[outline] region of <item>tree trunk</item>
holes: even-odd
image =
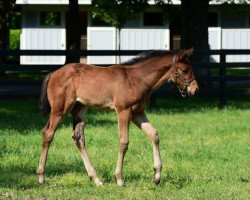
[[[80,39],[81,35],[80,30],[80,26],[79,7],[78,0],[69,0],[68,12],[66,25],[67,43],[67,49],[70,50],[80,50]],[[79,62],[80,62],[80,56],[78,55],[73,56],[75,57],[69,56],[67,56],[66,61],[66,63]]]
[[[9,47],[9,30],[10,12],[11,10],[9,9],[11,4],[11,2],[1,2],[0,9],[1,12],[0,13],[0,49],[5,49],[6,51]],[[5,71],[0,68],[0,76],[1,78],[6,77],[6,75]],[[4,56],[0,56],[0,61],[1,63],[5,63],[6,61],[6,57]]]
[[[208,16],[209,0],[182,0],[181,3],[181,47],[186,49],[192,47],[194,48],[194,53],[192,57],[192,61],[195,65],[195,63],[208,62],[209,57],[206,52],[209,48],[208,43]],[[194,65],[194,69],[197,75],[209,75],[209,70],[203,69],[198,66]]]

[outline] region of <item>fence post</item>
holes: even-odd
[[[220,55],[220,63],[221,63],[219,71],[220,81],[219,87],[220,91],[220,100],[219,107],[223,109],[226,105],[227,104],[226,89],[226,53],[222,50],[221,54]]]
[[[2,65],[0,68],[0,78],[3,77],[7,76],[6,75],[5,72],[6,74],[5,67],[3,67],[5,63],[6,65],[6,56],[5,56],[1,54],[0,57],[0,62]]]

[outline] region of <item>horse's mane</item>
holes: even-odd
[[[133,65],[140,62],[147,60],[151,58],[158,57],[162,57],[168,55],[175,55],[173,54],[177,53],[181,51],[176,51],[160,50],[149,50],[151,51],[146,51],[139,54],[135,57],[120,64],[123,65],[127,65],[125,66]]]

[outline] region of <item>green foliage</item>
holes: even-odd
[[[20,29],[21,27],[21,12],[12,12],[10,24],[10,29]]]
[[[173,6],[171,0],[155,0],[157,7],[161,12],[163,16],[164,22],[166,24],[170,22],[174,22],[176,19],[180,18],[180,7],[178,6]]]
[[[72,120],[70,116],[65,119],[55,136],[49,152],[46,174],[47,181],[44,186],[39,185],[35,172],[38,165],[41,147],[41,131],[47,119],[40,116],[38,110],[37,100],[0,100],[0,172],[0,199],[139,199],[224,199],[250,199],[250,160],[249,156],[250,126],[249,120],[250,112],[250,103],[248,99],[231,99],[227,108],[223,110],[219,110],[215,99],[204,99],[200,98],[184,99],[169,98],[160,100],[158,111],[148,111],[148,117],[154,126],[158,129],[160,138],[160,146],[163,165],[162,179],[160,185],[156,186],[152,183],[153,172],[152,147],[147,137],[135,126],[131,124],[129,148],[125,158],[124,169],[124,175],[126,186],[122,188],[116,186],[113,176],[117,155],[117,121],[115,112],[98,111],[90,109],[87,116],[88,121],[85,134],[87,148],[97,172],[104,183],[103,187],[96,187],[88,178],[77,149],[71,138]]]
[[[6,20],[9,24],[12,14],[13,10],[14,12],[15,2],[17,0],[11,0],[5,1],[7,0],[1,0],[0,3],[0,31],[2,28],[4,23],[6,23]]]
[[[61,20],[61,13],[59,12],[41,12],[41,25],[49,26],[53,26],[60,25],[61,23],[60,18]]]
[[[105,22],[109,24],[118,28],[119,29],[123,27],[129,20],[133,19],[138,16],[138,14],[144,10],[148,7],[148,0],[133,0],[129,1],[125,0],[91,0],[92,2],[92,14],[93,18],[98,17],[102,19]]]
[[[20,49],[20,38],[21,30],[17,29],[18,30],[12,30],[14,29],[10,30],[10,49],[14,50],[19,49]]]

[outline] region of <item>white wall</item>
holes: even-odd
[[[116,41],[116,29],[113,27],[88,27],[87,32],[87,50],[115,50],[117,42]],[[87,59],[87,63],[90,64],[115,64],[116,62],[116,57],[114,56],[88,56]]]
[[[170,45],[169,40],[170,36],[169,29],[157,28],[148,29],[145,28],[141,29],[122,29],[121,32],[121,49],[124,50],[152,50],[154,49],[159,50],[161,49],[168,50],[170,49]],[[121,58],[121,62],[123,62],[127,60],[132,58],[134,56],[122,56]]]
[[[120,40],[121,41],[120,46],[121,50],[147,50],[156,49],[161,50],[159,49],[169,50],[170,46],[169,41],[169,29],[151,28],[153,29],[126,29],[121,29]],[[113,27],[88,27],[88,35],[87,44],[88,50],[114,50],[118,49],[119,39],[118,31]],[[88,56],[87,60],[88,64],[114,64],[122,62],[132,58],[134,56],[121,56],[121,58],[114,56]]]
[[[61,28],[26,28],[22,29],[21,39],[20,44],[21,42],[21,49],[36,50],[65,50],[66,48],[66,37],[65,39],[66,34],[65,29]],[[21,61],[20,59],[21,64],[38,64],[42,65],[49,64],[64,64],[66,59],[65,56],[21,56]]]
[[[209,41],[210,49],[250,49],[250,29],[246,28],[242,29],[238,28],[230,29],[224,29],[217,27],[219,28],[209,28]],[[226,58],[226,62],[250,62],[250,55],[227,55]],[[219,56],[215,55],[214,56],[210,56],[210,61],[213,62],[219,62]]]
[[[222,49],[250,49],[250,29],[222,29]],[[250,62],[250,55],[230,55],[226,56],[226,61],[229,62]]]
[[[208,30],[208,35],[209,33],[208,37],[209,49],[214,50],[215,50],[221,49],[221,28],[219,27],[209,27]],[[210,62],[220,62],[220,56],[218,55],[214,55],[210,56]]]
[[[61,14],[60,13],[61,20],[61,24],[54,26],[42,26],[38,23],[40,23],[40,10],[38,7],[34,7],[31,9],[23,9],[23,13],[24,13],[22,21],[22,28],[20,40],[20,49],[27,50],[66,50],[66,38],[65,21],[65,17],[64,12],[59,11]],[[21,56],[20,64],[38,64],[42,65],[49,64],[65,64],[66,56]],[[58,11],[58,10],[54,7],[42,7],[42,11]]]

